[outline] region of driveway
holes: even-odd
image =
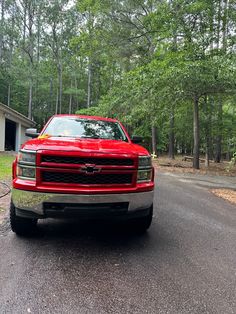
[[[10,231],[7,219],[0,227],[0,313],[120,313],[221,313],[236,313],[236,207],[208,192],[209,187],[235,187],[235,178],[209,177],[204,176],[158,173],[157,178],[153,224],[148,233],[142,236],[138,236],[113,226],[75,223],[49,220],[39,223],[40,236],[32,238],[18,238]]]

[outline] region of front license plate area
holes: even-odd
[[[87,204],[83,203],[78,204],[72,203],[49,203],[44,202],[43,207],[44,213],[46,217],[67,217],[86,216],[90,217],[103,216],[101,215],[108,216],[112,216],[121,215],[127,213],[129,204],[128,202],[110,203]]]

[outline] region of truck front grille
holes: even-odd
[[[124,173],[120,174],[108,173],[103,173],[105,174],[100,173],[92,175],[88,175],[79,173],[61,172],[43,171],[42,174],[42,181],[45,182],[66,183],[71,184],[93,185],[108,184],[108,185],[113,184],[111,185],[118,184],[132,184],[132,173]]]
[[[133,166],[135,161],[129,158],[110,158],[90,157],[80,157],[60,156],[48,156],[50,155],[44,156],[43,154],[41,161],[44,162],[51,163],[72,164],[81,164],[81,165],[85,164],[106,165],[129,166]]]

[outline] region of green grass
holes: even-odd
[[[15,157],[15,156],[9,154],[1,153],[0,154],[0,180],[4,180],[9,179],[11,178],[12,170],[12,162],[14,161]]]

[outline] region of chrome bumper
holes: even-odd
[[[137,193],[117,194],[93,194],[89,195],[81,194],[63,194],[35,192],[31,191],[18,190],[13,188],[12,191],[12,201],[15,207],[22,210],[31,212],[43,216],[44,214],[43,204],[52,202],[53,203],[64,204],[62,203],[79,204],[93,204],[110,203],[129,202],[128,213],[139,211],[149,208],[153,202],[153,191]]]

